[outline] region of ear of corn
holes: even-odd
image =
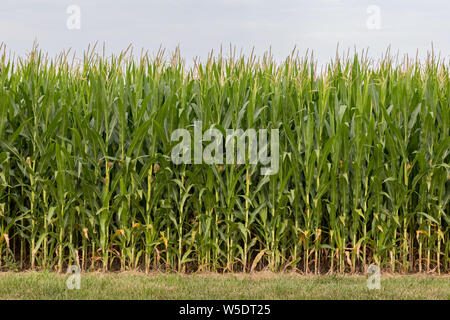
[[[23,268],[63,269],[67,264],[76,264],[83,268],[124,269],[209,270],[248,271],[266,268],[277,270],[291,268],[308,272],[357,272],[374,262],[395,272],[424,271],[448,272],[450,268],[449,214],[450,182],[450,95],[449,64],[430,56],[423,64],[406,59],[396,64],[388,55],[377,63],[356,55],[352,58],[338,58],[319,73],[311,56],[291,56],[278,66],[268,54],[260,58],[212,56],[205,62],[186,69],[177,52],[168,64],[162,56],[133,58],[128,52],[107,59],[89,49],[79,64],[64,53],[52,60],[35,48],[26,59],[12,59],[3,47],[0,64],[0,263],[14,260]],[[230,128],[280,129],[280,168],[277,174],[267,177],[259,174],[259,165],[174,165],[170,160],[172,132],[178,128],[192,129],[195,120],[201,120],[204,130],[213,127],[223,130]]]

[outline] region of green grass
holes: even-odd
[[[224,275],[212,274],[184,275],[172,274],[156,274],[146,275],[142,273],[89,273],[81,275],[81,290],[67,290],[65,283],[67,276],[54,273],[38,272],[27,272],[23,273],[0,273],[0,299],[446,299],[450,299],[450,276],[425,276],[421,275],[401,276],[382,276],[380,290],[370,290],[366,288],[366,278],[362,276],[301,276],[297,274],[283,274],[267,273]]]

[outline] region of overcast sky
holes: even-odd
[[[53,55],[63,49],[72,48],[81,53],[89,43],[105,42],[109,53],[118,52],[132,43],[138,52],[142,47],[154,54],[161,45],[171,51],[180,44],[182,56],[190,61],[194,56],[206,57],[211,48],[217,51],[221,44],[228,47],[230,43],[248,53],[253,46],[259,55],[271,46],[275,59],[280,60],[288,55],[295,46],[303,53],[307,48],[313,49],[320,62],[325,62],[335,55],[337,44],[342,49],[355,47],[359,50],[369,47],[369,53],[377,59],[389,44],[394,52],[407,53],[415,56],[416,50],[423,57],[434,42],[435,51],[440,51],[445,58],[450,58],[450,0],[295,0],[110,0],[0,0],[0,42],[4,42],[8,49],[22,56],[30,49],[34,40],[38,41],[39,47]],[[71,4],[80,8],[80,29],[68,29],[67,21],[75,16],[66,11]],[[375,9],[367,11],[371,5],[379,9],[379,16]],[[72,28],[77,19],[68,21]]]

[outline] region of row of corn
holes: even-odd
[[[372,263],[392,272],[450,272],[450,92],[449,63],[431,55],[423,61],[386,55],[375,61],[360,54],[338,57],[323,67],[316,66],[312,55],[293,54],[277,65],[268,53],[260,57],[221,53],[187,65],[177,52],[166,60],[165,54],[135,56],[129,51],[108,58],[91,48],[78,59],[66,52],[51,58],[35,48],[24,58],[14,58],[3,45],[0,55],[0,269],[45,269],[62,271],[69,265],[77,265],[84,270],[172,270],[181,272],[210,271],[298,270],[305,273],[362,272]],[[193,132],[193,123],[200,120],[204,129],[279,129],[279,171],[272,175],[261,175],[261,164],[174,164],[170,157],[175,143],[170,136],[179,127]]]

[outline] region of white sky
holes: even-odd
[[[133,43],[136,52],[143,48],[154,54],[161,45],[170,51],[180,44],[182,56],[189,62],[195,56],[206,57],[211,49],[218,50],[222,43],[226,49],[230,43],[247,53],[254,47],[257,54],[261,54],[271,46],[275,59],[280,60],[290,54],[295,45],[302,53],[308,48],[313,49],[320,62],[325,62],[335,55],[337,43],[340,49],[355,48],[359,50],[369,47],[370,56],[378,58],[390,44],[391,51],[415,55],[417,50],[422,58],[430,48],[433,41],[435,51],[440,51],[443,57],[450,58],[450,0],[442,0],[266,0],[103,0],[0,0],[0,42],[4,42],[9,50],[21,55],[25,54],[32,46],[33,40],[37,40],[41,49],[53,55],[64,49],[72,48],[80,54],[90,42],[105,42],[108,53],[116,53]],[[69,30],[66,25],[69,15],[66,11],[69,5],[78,5],[81,10],[81,30]],[[369,15],[366,11],[371,4],[380,7],[381,30],[370,30],[366,24]]]

